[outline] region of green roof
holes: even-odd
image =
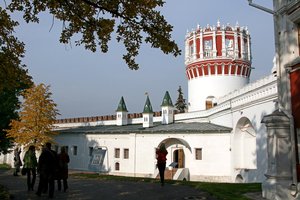
[[[118,134],[122,133],[126,134],[135,133],[143,133],[148,134],[146,133],[161,134],[168,134],[172,133],[177,134],[177,133],[182,134],[191,134],[189,133],[198,134],[222,134],[231,133],[232,128],[206,122],[195,122],[187,123],[178,122],[166,125],[160,123],[154,123],[154,126],[150,128],[143,128],[141,124],[131,124],[126,126],[106,125],[93,126],[79,127],[68,128],[56,131],[67,134],[114,134]]]
[[[153,111],[152,106],[148,95],[146,101],[144,108],[143,113],[153,113]]]
[[[168,91],[166,91],[163,101],[161,106],[172,106],[173,108],[173,104]]]
[[[119,112],[128,112],[125,102],[123,96],[122,96],[117,109],[116,111]]]

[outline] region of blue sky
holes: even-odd
[[[50,15],[43,14],[39,24],[26,24],[20,17],[14,16],[21,24],[16,30],[17,35],[26,45],[26,55],[23,61],[27,66],[30,74],[36,84],[43,83],[51,86],[53,100],[57,103],[60,114],[59,118],[107,115],[114,114],[122,95],[130,113],[142,112],[146,99],[145,92],[148,93],[154,110],[159,111],[165,91],[169,91],[174,104],[178,95],[177,89],[181,85],[186,99],[188,95],[184,61],[184,40],[186,31],[196,28],[198,23],[202,27],[208,24],[216,25],[218,18],[223,25],[229,23],[233,25],[237,22],[242,26],[247,26],[251,35],[253,61],[252,66],[251,82],[269,74],[273,65],[272,61],[274,54],[274,41],[273,18],[270,14],[249,6],[247,0],[190,0],[186,1],[168,0],[164,7],[160,9],[167,19],[174,27],[172,35],[182,51],[182,55],[176,58],[171,55],[165,55],[160,50],[150,48],[148,44],[143,45],[137,58],[141,68],[137,71],[133,71],[128,68],[122,58],[124,51],[122,43],[117,43],[113,37],[109,44],[109,52],[105,54],[99,52],[93,53],[86,50],[81,46],[59,44],[59,36],[62,25],[60,21],[55,21],[52,28],[52,19]],[[272,8],[272,1],[256,0],[255,3]]]

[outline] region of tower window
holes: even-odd
[[[233,40],[234,39],[226,39],[225,42],[226,50],[227,54],[226,55],[230,57],[234,56]]]
[[[205,40],[204,43],[204,57],[212,57],[212,40]]]

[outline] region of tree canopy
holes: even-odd
[[[181,86],[180,85],[178,91],[177,89],[178,93],[178,97],[177,100],[175,104],[175,106],[179,111],[180,113],[184,113],[186,108],[187,108],[187,106],[185,100],[183,96],[183,94]]]
[[[11,128],[6,132],[8,132],[7,136],[14,139],[15,143],[21,145],[28,146],[33,145],[39,148],[47,142],[52,141],[52,137],[55,133],[52,129],[56,119],[56,115],[58,115],[58,110],[56,109],[56,105],[51,98],[51,93],[48,86],[43,85],[45,84],[41,84],[32,87],[23,91],[24,101],[21,106],[22,109],[19,114],[19,120],[12,120],[10,124]]]
[[[15,26],[19,24],[12,20],[5,10],[0,7],[0,153],[7,153],[9,149],[12,145],[12,140],[6,136],[6,130],[9,126],[11,119],[17,119],[18,115],[17,111],[20,107],[19,97],[22,91],[32,85],[31,77],[29,76],[25,65],[22,66],[21,59],[24,55],[25,50],[24,48],[24,44],[21,42],[13,35]]]
[[[123,57],[130,69],[138,70],[139,65],[134,61],[139,52],[140,45],[144,42],[148,43],[154,48],[159,48],[163,53],[178,56],[181,52],[174,40],[172,40],[171,33],[173,28],[165,19],[159,10],[164,4],[164,0],[59,0],[55,1],[51,0],[10,0],[7,5],[5,0],[0,6],[0,153],[6,153],[12,144],[11,139],[6,136],[6,130],[8,129],[11,119],[17,119],[18,115],[17,111],[20,107],[19,97],[23,90],[32,86],[32,79],[28,74],[26,67],[20,60],[24,57],[25,49],[25,45],[14,36],[14,28],[18,26],[18,22],[12,20],[11,16],[13,12],[20,11],[23,15],[24,20],[28,23],[31,22],[39,23],[39,14],[45,12],[50,14],[55,19],[59,20],[62,24],[61,35],[59,41],[66,44],[71,43],[71,39],[75,36],[80,39],[75,41],[75,45],[82,45],[87,49],[93,52],[100,51],[104,53],[108,51],[108,43],[111,39],[112,35],[115,35],[117,41],[124,44],[126,51]]]
[[[139,65],[135,62],[135,58],[138,54],[139,49],[142,42],[150,43],[152,48],[159,48],[166,54],[172,53],[175,57],[181,53],[176,43],[171,37],[171,33],[173,28],[165,19],[158,9],[164,5],[164,0],[73,0],[42,0],[38,1],[26,0],[12,0],[8,7],[9,11],[21,11],[26,22],[39,22],[38,14],[42,12],[48,12],[56,19],[62,22],[63,26],[60,38],[60,43],[69,43],[72,37],[77,34],[81,34],[81,38],[75,41],[76,45],[84,45],[86,49],[96,52],[98,48],[104,53],[108,51],[108,43],[111,39],[112,32],[116,32],[116,38],[118,42],[123,42],[127,52],[123,57],[130,69],[138,69]]]

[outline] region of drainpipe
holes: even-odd
[[[136,177],[136,133],[134,133],[134,177]]]
[[[274,11],[270,9],[254,3],[252,3],[252,0],[248,0],[249,5],[256,8],[266,12],[273,15],[276,13]]]

